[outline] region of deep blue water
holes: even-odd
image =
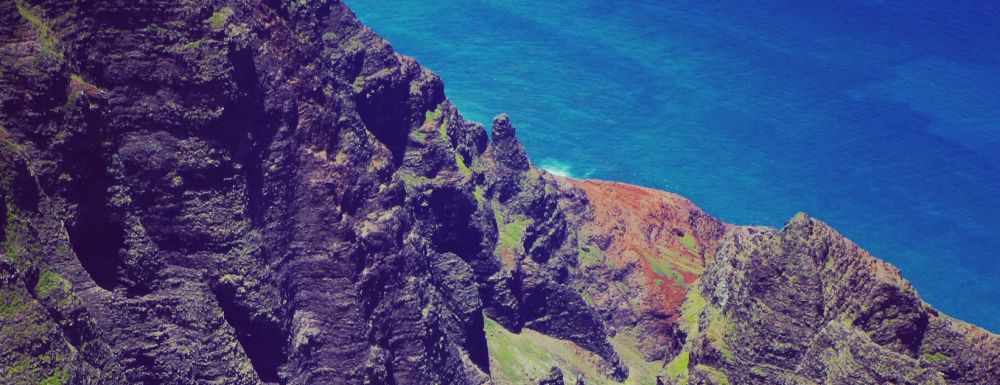
[[[927,302],[951,315],[1000,332],[1000,67],[1000,5],[976,1],[772,1],[768,2],[650,1],[614,2],[348,0],[362,21],[390,40],[398,51],[412,56],[444,78],[448,95],[467,118],[486,123],[498,112],[508,112],[535,164],[576,177],[616,180],[669,190],[690,198],[710,213],[730,223],[779,226],[800,210],[827,222],[877,256],[898,266]]]

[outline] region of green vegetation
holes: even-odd
[[[734,359],[734,353],[726,342],[726,338],[730,331],[730,327],[728,318],[722,315],[715,309],[709,310],[709,324],[705,331],[705,335],[709,342],[714,348],[722,353],[724,357],[730,361]]]
[[[701,364],[695,366],[697,371],[706,373],[713,382],[714,383],[720,385],[731,385],[727,375],[716,368]]]
[[[656,245],[657,249],[662,257],[666,258],[672,262],[672,268],[682,271],[689,272],[695,275],[699,276],[703,273],[705,268],[697,262],[682,255],[678,251],[670,249],[662,245]]]
[[[686,232],[680,240],[681,244],[689,251],[693,254],[698,255],[699,253],[699,247],[696,239],[690,232]]]
[[[352,90],[353,88],[354,93],[360,93],[363,91],[365,78],[361,75],[360,75],[355,78],[355,79],[352,85]]]
[[[941,352],[937,352],[933,354],[928,354],[926,353],[921,356],[924,360],[933,363],[941,363],[947,361],[950,357]]]
[[[25,372],[29,365],[29,359],[21,359],[14,365],[7,369],[7,378],[15,377]]]
[[[23,381],[29,381],[33,384],[44,385],[62,385],[68,383],[70,376],[70,371],[68,366],[58,369],[54,369],[49,376],[39,381],[37,379],[42,376],[42,372],[44,366],[53,362],[59,363],[64,362],[62,354],[57,353],[50,353],[38,357],[24,356],[18,360],[16,364],[7,369],[6,378],[11,379],[18,378]]]
[[[422,126],[427,127],[435,125],[441,117],[443,113],[441,106],[442,105],[438,105],[433,111],[429,111],[425,112],[425,120]],[[445,133],[446,136],[446,130]]]
[[[665,366],[665,371],[668,376],[678,380],[678,384],[686,385],[688,382],[688,373],[690,361],[690,351],[684,350]]]
[[[62,385],[68,383],[70,379],[70,366],[66,365],[59,369],[53,370],[52,374],[39,382],[38,385]],[[63,356],[56,352],[54,357],[49,357],[49,359],[58,362],[63,362]],[[44,359],[48,356],[43,356],[43,361]]]
[[[422,143],[426,142],[427,137],[427,133],[417,129],[418,130],[414,130],[411,134],[411,137],[416,141]]]
[[[39,42],[44,52],[50,54],[62,60],[62,53],[58,48],[59,38],[41,16],[37,14],[34,8],[27,6],[23,0],[17,0],[15,3],[19,13],[28,23],[35,27],[38,33]]]
[[[407,171],[399,172],[400,177],[403,181],[406,187],[414,187],[430,183],[432,179],[419,175],[415,175],[411,172]]]
[[[68,373],[64,373],[63,371],[59,371],[54,373],[40,382],[39,385],[61,385],[66,383],[69,379]]]
[[[7,238],[4,243],[4,252],[12,261],[16,262],[20,261],[25,254],[25,249],[13,238],[15,237],[12,232],[8,232]]]
[[[19,234],[25,229],[25,225],[20,217],[17,215],[18,211],[14,206],[8,203],[7,206],[7,217],[6,236],[3,242],[3,251],[10,259],[16,263],[20,261],[22,257],[27,253],[19,238]]]
[[[674,286],[687,287],[688,283],[685,279],[684,273],[688,273],[697,276],[704,272],[704,268],[696,261],[691,259],[691,257],[676,250],[660,245],[656,245],[657,252],[649,253],[643,252],[643,257],[650,265],[650,267],[654,273],[670,279]]]
[[[223,7],[218,11],[213,14],[207,21],[211,26],[213,28],[218,28],[222,27],[229,18],[233,15],[233,11],[231,7]]]
[[[334,163],[338,165],[342,165],[347,164],[347,163],[349,159],[349,155],[344,151],[342,150],[336,154],[334,159]]]
[[[645,258],[650,263],[651,267],[655,273],[671,278],[677,286],[686,286],[683,275],[677,271],[669,259],[662,256],[663,255],[653,256],[646,255]]]
[[[23,300],[22,296],[16,291],[9,289],[0,290],[0,318],[8,319],[22,310],[26,304]]]
[[[81,75],[77,74],[72,74],[71,77],[71,81],[78,84],[81,88],[88,89],[97,89],[97,87],[90,83],[85,80]]]
[[[390,68],[385,68],[378,71],[370,76],[366,77],[369,79],[383,79],[392,77],[394,74],[398,74],[400,70],[399,67],[388,67]]]
[[[662,368],[663,362],[660,360],[650,361],[646,361],[644,357],[638,348],[638,342],[634,335],[629,331],[619,331],[611,341],[612,345],[619,354],[622,360],[629,369],[629,377],[623,384],[631,384],[656,385],[656,376]]]
[[[735,357],[734,353],[726,343],[726,339],[732,331],[730,320],[718,309],[710,305],[701,292],[700,282],[696,282],[689,287],[681,313],[681,327],[685,329],[689,340],[680,354],[665,367],[666,375],[673,378],[680,384],[687,384],[689,378],[690,354],[691,344],[702,344],[705,340],[714,349],[720,352],[727,360],[732,361]],[[728,377],[722,372],[712,367],[701,365],[696,365],[695,370],[707,374],[715,384],[730,384]],[[702,331],[699,319],[707,321],[707,325]]]
[[[544,374],[547,369],[545,363],[553,358],[539,345],[544,341],[522,339],[520,335],[509,332],[490,318],[485,318],[485,324],[489,354],[497,365],[497,380],[507,380],[502,382],[514,384],[528,383],[528,378],[537,378]]]
[[[243,276],[234,274],[224,274],[218,278],[218,282],[223,285],[230,286],[234,286],[232,287],[238,286],[239,282],[241,282],[244,278]]]
[[[539,379],[544,377],[552,366],[560,367],[568,379],[572,379],[573,373],[582,373],[587,384],[602,385],[621,385],[597,370],[603,364],[601,358],[569,341],[562,340],[545,335],[529,329],[523,329],[521,333],[512,333],[490,318],[485,318],[487,342],[494,378],[498,385],[506,385],[535,383]],[[612,340],[612,344],[630,370],[630,374],[624,385],[655,385],[655,374],[660,368],[660,362],[646,362],[637,348],[635,339],[622,331]]]
[[[79,74],[72,74],[70,78],[70,86],[68,90],[67,99],[63,107],[70,107],[74,105],[81,94],[85,93],[92,94],[99,92],[99,88],[88,82]],[[66,134],[62,132],[60,134],[64,139]]]
[[[824,264],[824,270],[832,270],[835,266],[835,261],[836,259],[831,256],[827,256],[827,260]]]
[[[477,185],[474,190],[473,194],[475,198],[479,205],[480,205],[484,204],[485,200],[485,189],[483,186],[479,186]]]
[[[498,255],[502,254],[503,250],[516,250],[524,248],[522,244],[525,231],[532,221],[524,216],[519,214],[515,214],[513,220],[509,223],[506,222],[502,214],[499,210],[499,204],[493,204],[495,218],[499,232],[499,237],[496,250]]]
[[[606,258],[598,247],[594,245],[581,245],[577,253],[577,257],[580,268],[584,268],[588,266],[601,264]]]
[[[51,270],[46,269],[41,274],[37,283],[36,282],[35,291],[36,295],[40,297],[45,297],[55,289],[60,288],[65,292],[69,292],[70,288],[70,283],[66,280]]]
[[[664,371],[666,376],[675,380],[677,384],[688,385],[692,369],[690,366],[690,353],[686,348],[665,366]],[[727,375],[718,369],[702,364],[697,364],[692,370],[707,374],[713,383],[721,385],[731,385]]]
[[[698,318],[701,312],[706,308],[707,304],[706,300],[701,294],[701,288],[700,283],[695,283],[688,289],[685,301],[682,307],[681,319],[686,325],[681,325],[688,330],[688,335],[694,335],[698,330]]]
[[[472,171],[465,163],[464,157],[457,150],[455,153],[455,158],[456,164],[459,170],[463,175],[468,176],[472,176]]]
[[[186,43],[179,46],[175,45],[169,48],[169,51],[175,53],[183,53],[183,52],[195,50],[201,47],[204,43],[208,41],[207,37],[198,40]]]
[[[440,139],[447,141],[449,140],[448,131],[449,124],[447,120],[444,120],[440,125],[438,128],[438,134]]]
[[[682,308],[682,320],[687,324],[688,336],[693,340],[699,336],[703,336],[713,348],[720,352],[729,360],[734,360],[734,353],[728,345],[726,339],[732,331],[729,318],[722,314],[721,310],[708,305],[700,290],[700,285],[696,283],[689,289],[686,300]],[[700,330],[699,318],[703,313],[706,317],[707,323],[704,330]]]
[[[365,49],[365,44],[360,40],[358,35],[353,35],[348,39],[344,52],[355,52]]]

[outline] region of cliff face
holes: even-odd
[[[532,166],[506,115],[495,118],[490,139],[481,125],[466,121],[445,98],[441,80],[361,25],[344,5],[335,1],[14,1],[0,3],[0,179],[2,256],[0,270],[0,382],[15,384],[466,384],[538,382],[635,383],[667,382],[864,383],[988,383],[998,381],[997,336],[935,313],[896,273],[815,220],[797,217],[783,231],[727,226],[680,197],[621,184],[560,179]],[[869,362],[882,363],[877,369],[857,370]]]
[[[800,213],[779,230],[764,228],[740,228],[726,234],[715,260],[689,293],[683,308],[682,324],[688,338],[682,352],[667,366],[666,383],[720,384],[725,383],[796,384],[983,384],[996,383],[1000,372],[997,336],[943,315],[923,302],[895,268],[871,256],[823,223]]]

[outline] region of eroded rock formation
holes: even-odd
[[[120,1],[18,0],[0,2],[0,212],[0,382],[8,384],[321,384],[654,383],[997,383],[998,337],[935,312],[896,272],[814,219],[796,216],[784,230],[732,226],[719,222],[679,196],[622,184],[561,179],[532,166],[507,115],[495,118],[490,138],[483,126],[465,120],[445,96],[442,80],[360,24],[345,5],[336,1]],[[497,335],[525,346],[502,346]]]

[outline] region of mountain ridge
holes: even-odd
[[[988,383],[998,379],[998,336],[936,314],[897,273],[819,222],[800,214],[782,230],[722,224],[680,196],[629,185],[559,178],[533,166],[506,114],[493,120],[491,138],[480,124],[466,121],[445,97],[443,81],[358,22],[346,5],[336,1],[182,2],[107,3],[18,0],[1,5],[0,127],[3,200],[0,325],[0,377],[5,383],[84,384],[314,384],[469,384],[537,382],[734,383]],[[888,368],[855,378],[843,367],[824,366],[821,358],[855,349]],[[875,277],[864,301],[850,302],[853,286],[817,282],[837,271],[855,284]],[[534,363],[497,351],[496,336],[526,343],[515,351],[545,350]],[[767,325],[748,312],[760,301],[785,305]],[[782,336],[828,336],[809,345]],[[788,270],[773,266],[763,256],[790,261]],[[748,335],[780,345],[755,347]],[[791,314],[818,321],[799,326]],[[847,318],[820,323],[831,312]],[[520,333],[538,333],[538,339],[517,339]],[[800,286],[813,296],[795,297]],[[823,317],[807,310],[822,305]]]

